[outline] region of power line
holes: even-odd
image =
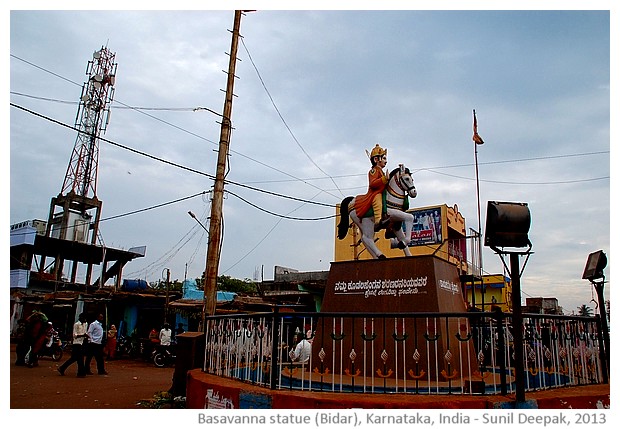
[[[567,158],[609,154],[611,151],[596,151],[594,152],[589,152],[569,154],[553,155],[515,159],[493,161],[479,162],[479,165],[487,165],[504,164],[545,160],[549,160]],[[413,173],[427,171],[452,177],[467,180],[475,180],[475,178],[447,174],[434,171],[440,169],[450,169],[455,168],[470,167],[474,165],[473,163],[467,163],[463,164],[457,164],[429,167],[423,167],[411,170]],[[598,178],[582,179],[574,181],[544,182],[532,182],[531,184],[557,184],[579,182],[585,182],[610,178],[608,176]],[[247,182],[251,184],[282,183],[292,182],[292,180],[282,179],[280,180],[275,180]],[[333,176],[331,177],[342,179],[342,178],[365,177],[367,173],[354,173],[356,174],[340,175]],[[325,177],[313,177],[309,178],[305,178],[306,181],[319,180],[325,180]],[[504,182],[511,184],[530,184],[525,182]],[[485,181],[493,182],[490,179]],[[496,183],[505,183],[498,181]]]
[[[102,141],[117,147],[168,165],[197,174],[201,175],[213,180],[214,176],[204,172],[161,158],[116,142],[103,137],[97,137]],[[265,190],[226,179],[227,184],[243,187],[248,189],[283,198],[310,204],[329,207],[333,207],[333,204],[317,202],[303,199]],[[84,133],[84,131],[49,117],[13,103],[10,103],[11,106],[56,124],[80,133]]]
[[[312,159],[297,140],[280,113],[263,80],[258,69],[251,56],[242,38],[241,40],[247,54],[260,80],[276,111],[298,145],[310,160],[327,177],[309,178],[299,178],[251,157],[232,150],[230,152],[285,175],[291,178],[290,180],[251,182],[252,183],[270,183],[299,182],[309,185],[336,198],[329,190],[324,190],[310,183],[309,181],[330,179],[342,195],[342,190],[335,182],[333,178],[361,177],[366,175],[359,174],[331,176],[322,170]],[[128,105],[115,99],[114,104],[121,104],[121,106],[113,106],[113,108],[134,110],[160,122],[208,142],[217,145],[217,143],[204,137],[145,112],[146,111],[194,111],[205,110],[220,116],[222,115],[206,107],[181,107],[177,108],[167,107],[137,107]],[[481,162],[478,165],[488,165],[545,160],[606,154],[610,154],[610,150],[572,154],[554,155],[517,159]],[[609,179],[609,175],[595,178],[567,181],[545,182],[515,182],[484,180],[480,181],[491,183],[523,185],[549,185],[577,183]],[[65,77],[11,53],[10,56],[29,65],[77,86],[82,85]],[[413,172],[428,171],[438,174],[443,174],[432,170],[468,167],[472,167],[470,163],[425,167],[413,170]],[[11,94],[48,101],[71,104],[77,104],[72,102],[30,95],[12,91]],[[289,197],[240,184],[232,182],[226,182],[234,185],[243,186],[256,191],[268,193],[285,198]],[[476,180],[466,177],[442,173],[447,176],[465,180]],[[77,131],[76,129],[38,114],[36,115]],[[205,175],[213,180],[214,177],[194,170],[188,170],[193,172]],[[35,113],[19,106],[10,104],[34,114]],[[102,138],[103,140],[115,145],[115,143]],[[128,147],[128,150],[136,151]],[[319,205],[329,205],[319,203]]]
[[[164,120],[155,116],[145,112],[146,109],[139,110],[141,109],[123,103],[116,99],[113,104],[118,103],[128,109],[133,110],[148,117],[202,140],[217,146],[219,144],[213,141],[193,132]],[[301,182],[336,198],[340,198],[327,191],[319,188],[315,185],[284,171],[256,159],[243,154],[232,149],[228,150],[232,154],[240,156],[255,163],[289,177],[297,181]],[[10,55],[12,57],[52,75],[60,78],[77,86],[81,86],[81,85],[56,73],[28,61],[13,54]],[[219,116],[223,116],[221,114],[205,107],[192,108],[192,111],[206,110]]]
[[[113,216],[106,218],[101,219],[100,222],[111,220],[131,215],[148,211],[156,208],[160,208],[169,205],[173,204],[193,198],[197,196],[204,195],[210,192],[208,191],[203,191],[192,195],[164,203],[159,204],[145,208],[126,213]]]
[[[553,155],[534,157],[517,159],[505,160],[494,161],[480,162],[479,165],[490,165],[506,163],[529,162],[527,161],[545,160],[562,158],[577,157],[595,155],[605,154],[609,154],[611,152],[608,150],[606,151],[600,151],[581,153],[571,154]],[[465,167],[470,167],[475,164],[469,163],[463,164],[457,164],[444,166],[426,167],[413,170],[415,172],[426,170],[430,170]]]
[[[301,221],[313,221],[324,220],[336,217],[336,215],[332,215],[328,216],[313,218],[309,218],[293,217],[285,215],[278,214],[274,212],[270,211],[259,206],[236,194],[229,190],[228,193],[236,197],[247,204],[259,210],[274,216],[279,217],[285,219]]]
[[[224,270],[223,273],[227,272],[236,266],[240,263],[258,248],[267,238],[280,224],[284,220],[281,216],[272,227],[254,246],[234,263],[229,267]],[[288,212],[287,215],[291,214],[301,208],[305,204],[303,204]],[[319,195],[320,194],[316,194],[313,198]]]
[[[205,107],[154,107],[132,106],[125,105],[117,106],[112,105],[111,110],[120,109],[132,110],[155,111],[167,111],[190,112],[205,110],[221,116],[219,113]],[[14,91],[10,91],[10,94],[23,97],[42,101],[73,105],[79,105],[81,102],[74,101],[62,100],[53,98],[37,96]],[[120,103],[115,100],[113,103]]]
[[[101,141],[107,142],[112,145],[163,163],[212,179],[215,177],[203,172],[132,148],[103,137],[99,137]],[[241,187],[261,193],[308,204],[323,206],[332,208],[335,204],[316,202],[269,191],[245,184],[239,183],[234,181],[226,180],[227,184]],[[522,162],[535,160],[572,157],[602,154],[609,153],[608,151],[601,151],[578,154],[558,155],[554,156],[536,157],[514,160],[492,161],[486,164],[495,164],[515,162]],[[70,129],[82,134],[83,131],[54,119],[10,102],[11,106],[56,124]],[[513,182],[504,182],[496,181],[496,183],[515,184],[561,184],[582,182],[606,179],[610,176],[603,177],[570,181],[554,182],[523,183]],[[450,175],[446,173],[440,173],[432,170],[442,168],[451,168],[460,167],[464,165],[454,165],[450,166],[417,169],[417,171],[427,171],[466,180],[472,180],[472,179],[460,176]],[[109,220],[115,218],[137,213],[172,203],[164,203],[161,205],[147,208],[109,218],[101,220]],[[266,210],[254,205],[248,201],[231,192],[231,194],[239,198],[248,204],[252,205],[256,208],[276,216],[283,216]],[[310,219],[304,218],[289,218],[292,220],[322,220],[330,217]],[[197,196],[208,191],[204,191],[193,196]],[[309,180],[315,180],[313,179],[305,179],[304,184]]]
[[[519,185],[550,185],[569,184],[586,182],[602,180],[609,179],[611,176],[603,176],[592,178],[560,181],[546,182],[514,182],[508,181],[488,180],[484,180],[480,179],[481,182],[502,184]],[[437,174],[460,179],[467,180],[476,180],[471,178],[434,171],[430,169],[425,170]]]
[[[320,167],[312,158],[298,140],[291,129],[281,113],[268,89],[247,47],[243,39],[240,39],[242,43],[250,61],[253,66],[260,81],[266,93],[279,117],[293,139],[297,145],[306,156],[317,169],[323,173],[326,177],[330,178],[332,182],[340,192],[340,190],[333,178]],[[339,193],[344,196],[342,192]]]

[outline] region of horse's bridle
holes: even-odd
[[[401,183],[403,175],[402,175],[400,171],[396,174],[399,176],[397,182],[396,182],[400,189],[404,191],[405,193],[409,193],[410,190],[415,189],[415,184],[413,184],[409,187],[405,186],[404,187]]]

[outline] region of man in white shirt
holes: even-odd
[[[90,363],[93,357],[95,358],[97,365],[98,375],[106,375],[108,374],[104,367],[103,348],[102,339],[103,341],[104,333],[102,323],[104,319],[103,314],[99,314],[96,319],[89,326],[87,331],[88,343],[85,367],[87,376],[93,373],[90,370]]]
[[[73,326],[73,340],[71,348],[71,357],[58,368],[58,372],[63,376],[67,368],[73,363],[77,363],[77,377],[83,378],[86,375],[84,363],[85,348],[84,344],[84,340],[87,336],[87,330],[88,324],[84,313],[81,313],[78,317],[78,321]]]
[[[163,346],[168,346],[171,344],[172,336],[172,332],[168,323],[164,323],[163,327],[160,331],[159,336],[160,344]]]
[[[309,360],[311,353],[311,344],[304,336],[298,343],[293,353],[292,359],[294,362],[305,363]]]

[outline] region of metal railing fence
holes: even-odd
[[[522,377],[526,391],[578,385],[608,383],[608,371],[604,356],[599,317],[589,317],[525,314],[522,327],[524,344],[514,344],[511,314],[501,312],[376,314],[346,313],[291,313],[277,311],[273,313],[241,314],[208,317],[206,323],[205,372],[275,389],[292,389],[335,392],[436,394],[506,394],[514,391],[518,377]],[[515,373],[514,347],[522,347],[524,359],[522,373]],[[296,356],[296,352],[306,347],[306,355]]]

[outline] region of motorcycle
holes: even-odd
[[[53,327],[49,334],[49,337],[44,344],[37,354],[39,358],[46,356],[51,358],[54,362],[62,360],[64,346],[61,340],[57,331]]]
[[[138,353],[138,347],[136,343],[133,338],[124,336],[121,335],[117,342],[116,351],[118,357],[121,357],[125,355],[133,359]]]
[[[175,363],[176,357],[176,353],[172,344],[169,346],[160,346],[155,348],[152,353],[152,358],[155,366],[162,368]]]

